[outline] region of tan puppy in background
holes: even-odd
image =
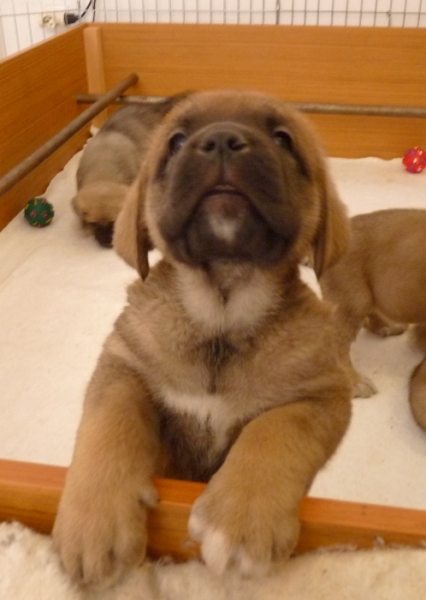
[[[324,298],[337,305],[336,316],[343,352],[348,354],[352,342],[364,323],[373,332],[383,336],[400,334],[412,323],[419,324],[416,330],[417,338],[424,338],[426,319],[426,210],[414,209],[390,209],[355,216],[351,220],[351,240],[348,253],[336,264],[321,276],[320,283]],[[377,391],[374,384],[351,367],[355,396],[369,397]]]
[[[410,406],[414,417],[419,426],[426,430],[426,356],[421,363],[416,368],[413,372],[410,380],[409,397]]]
[[[208,482],[207,488],[194,505],[189,525],[191,535],[200,541],[203,559],[218,574],[232,567],[245,574],[258,575],[290,557],[299,535],[298,508],[314,477],[335,450],[347,428],[350,415],[350,382],[340,362],[331,310],[299,278],[299,264],[312,246],[317,274],[335,262],[347,248],[348,225],[345,211],[333,187],[319,143],[304,118],[276,99],[258,93],[219,91],[193,94],[173,109],[155,132],[142,172],[116,224],[115,247],[127,262],[138,268],[141,278],[129,287],[128,303],[107,340],[87,392],[74,453],[54,529],[54,539],[67,572],[87,585],[114,581],[129,565],[141,563],[146,552],[146,512],[158,499],[151,479],[155,475]],[[146,255],[147,233],[165,257],[149,272]]]
[[[147,104],[126,106],[113,113],[107,120],[96,135],[89,141],[83,152],[77,172],[77,193],[72,201],[72,205],[80,220],[82,227],[92,233],[102,247],[111,247],[114,224],[121,209],[130,186],[139,173],[141,162],[147,150],[150,137],[153,130],[175,103],[178,97],[173,97],[164,101]]]

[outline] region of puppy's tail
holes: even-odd
[[[409,390],[409,402],[414,417],[419,426],[426,430],[426,356],[421,363],[415,368],[411,376]]]

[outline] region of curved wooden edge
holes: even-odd
[[[332,545],[353,545],[359,548],[373,547],[379,539],[386,544],[422,545],[426,539],[426,511],[363,504],[306,497],[300,505],[300,517],[302,525],[300,538],[296,551],[298,553]],[[42,533],[50,533],[65,479],[67,468],[6,460],[0,460],[0,521],[16,520]],[[149,551],[151,556],[170,555],[177,559],[185,559],[197,555],[197,546],[188,539],[187,523],[192,504],[205,488],[204,484],[163,479],[155,481],[160,497],[160,503],[151,512],[148,523],[149,535]]]

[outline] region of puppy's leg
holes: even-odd
[[[210,481],[207,488],[194,505],[189,522],[190,534],[201,542],[202,556],[210,568],[220,574],[233,565],[245,575],[262,575],[267,573],[273,565],[285,560],[290,556],[297,542],[300,526],[298,518],[299,502],[308,489],[315,475],[335,450],[349,423],[350,412],[349,385],[347,390],[332,394],[329,399],[308,400],[291,403],[264,413],[252,421],[244,428],[227,457],[223,465]]]
[[[351,344],[342,340],[341,345],[341,352],[342,360],[345,364],[348,375],[352,384],[352,398],[368,398],[377,393],[377,388],[371,379],[355,369],[350,356],[350,352]]]
[[[412,412],[415,419],[419,426],[426,430],[426,357],[416,368],[413,373],[410,381],[409,400]]]
[[[340,355],[345,365],[352,384],[352,396],[355,398],[367,398],[377,393],[377,389],[374,384],[368,377],[357,371],[353,365],[350,355],[351,344],[352,344],[360,330],[365,317],[365,311],[348,310],[348,307],[341,306],[336,306],[335,320],[339,336]]]
[[[142,562],[146,549],[146,519],[147,507],[155,505],[158,496],[151,480],[159,453],[159,445],[156,418],[150,405],[143,382],[118,359],[103,352],[88,389],[82,420],[78,432],[72,463],[68,473],[53,532],[55,545],[59,551],[64,568],[80,583],[91,585],[108,584],[118,578],[125,567]]]
[[[347,370],[352,382],[353,390],[353,397],[361,397],[366,398],[376,393],[377,389],[369,378],[361,374],[354,368],[350,356],[350,347],[360,330],[367,315],[373,312],[373,299],[369,288],[362,274],[358,272],[356,266],[352,267],[343,259],[334,267],[326,271],[320,280],[323,297],[335,307],[334,317],[339,335],[340,355],[346,364]]]
[[[414,344],[416,348],[422,351],[426,352],[426,323],[420,323],[412,327],[410,331],[410,339]]]
[[[386,337],[400,335],[408,329],[408,325],[393,322],[376,309],[368,315],[364,321],[364,327],[373,333],[381,337]]]

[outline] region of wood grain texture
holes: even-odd
[[[321,547],[339,544],[351,544],[361,548],[372,547],[379,537],[387,544],[421,545],[426,538],[426,512],[422,511],[320,499],[308,497],[302,500],[300,511],[302,526],[300,539],[296,552],[303,552]],[[4,460],[0,460],[0,521],[17,520],[43,533],[49,533],[53,523],[66,474],[66,468]],[[197,546],[188,539],[187,523],[192,504],[205,488],[203,484],[160,479],[155,481],[160,497],[160,503],[151,513],[148,521],[149,535],[149,552],[151,556],[171,555],[178,559],[184,559],[197,555]]]
[[[84,28],[84,38],[86,65],[87,72],[88,88],[89,92],[102,94],[106,92],[105,76],[104,69],[101,29],[96,26]],[[101,127],[108,117],[108,108],[93,119],[92,124],[96,127]]]
[[[426,29],[327,27],[137,24],[101,24],[106,85],[118,80],[131,70],[138,72],[139,82],[131,93],[163,96],[186,90],[204,90],[222,87],[258,89],[289,101],[424,106],[426,94],[426,81],[423,70],[423,57],[426,51]],[[408,147],[423,143],[426,133],[426,120],[382,117],[347,117],[327,115],[313,118],[328,153],[333,156],[357,157],[370,155],[388,158],[400,156]]]
[[[0,62],[0,176],[7,172],[46,141],[80,113],[83,109],[75,103],[75,93],[87,90],[86,70],[82,27],[78,27]],[[42,193],[51,179],[66,163],[73,154],[82,146],[88,135],[88,127],[78,134],[7,194],[0,199],[0,228],[4,227],[9,220],[18,213],[32,196]]]

